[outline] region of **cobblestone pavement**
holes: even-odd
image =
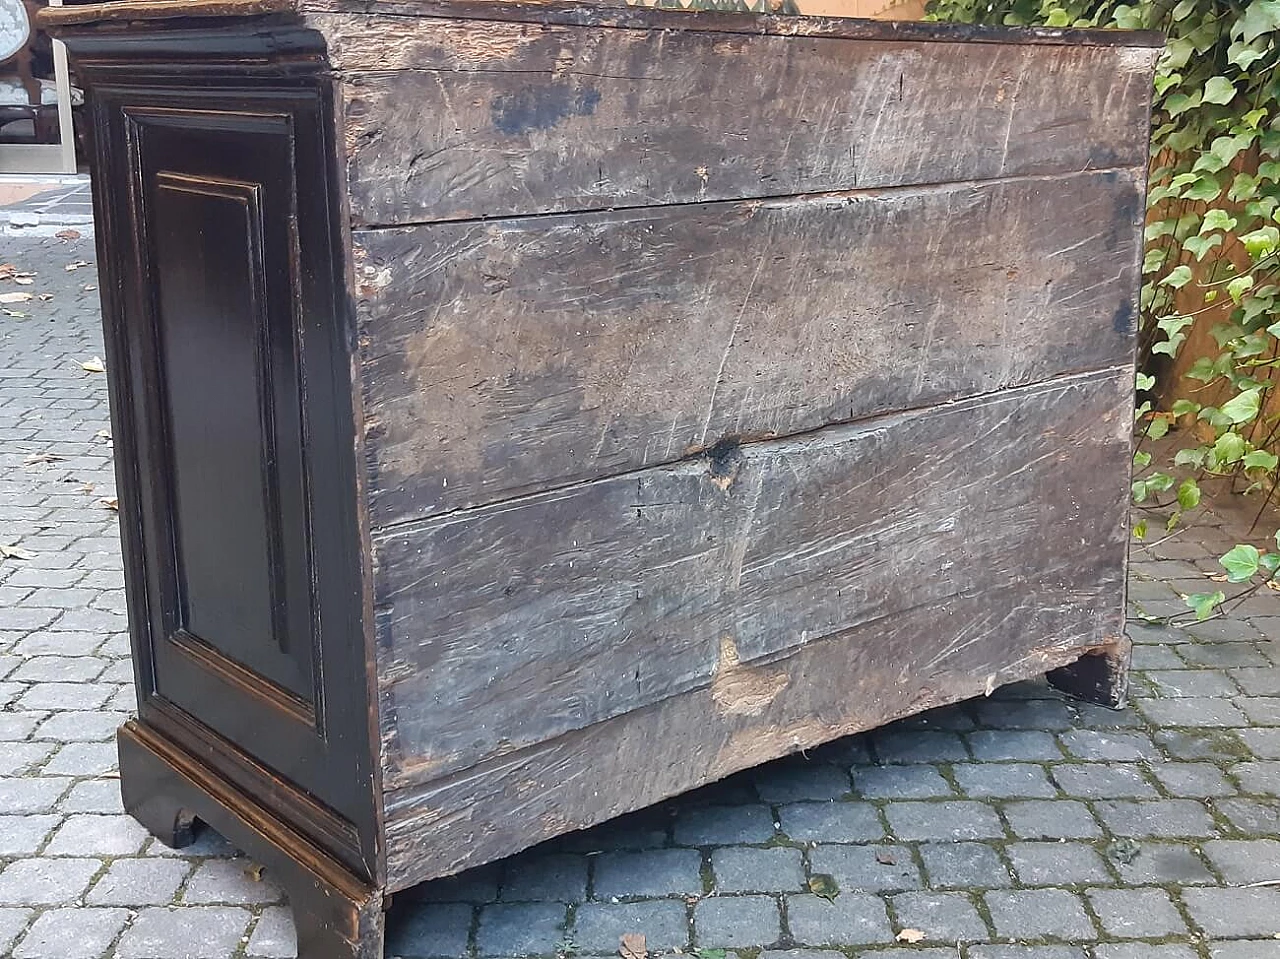
[[[842,959],[1278,959],[1280,945],[1280,596],[1263,591],[1230,617],[1181,630],[1133,625],[1137,647],[1134,707],[1118,713],[1065,701],[1040,684],[1024,684],[762,768],[597,829],[397,898],[390,916],[389,955],[495,957],[558,953],[611,955],[622,932],[644,932],[650,951],[697,953],[705,959]],[[22,958],[290,956],[294,949],[289,915],[269,874],[260,880],[224,841],[209,832],[180,856],[153,841],[121,811],[112,732],[134,707],[115,516],[100,502],[113,495],[104,377],[80,366],[102,352],[92,271],[67,265],[94,257],[87,241],[46,240],[6,241],[4,258],[39,274],[25,290],[54,296],[14,307],[28,317],[0,316],[0,543],[30,552],[0,562],[0,953]],[[1236,534],[1215,523],[1135,555],[1131,600],[1150,616],[1182,609],[1174,590],[1199,591]],[[834,876],[840,894],[828,902],[807,890],[811,876]],[[924,934],[917,946],[894,941],[907,928]]]

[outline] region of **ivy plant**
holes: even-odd
[[[1133,498],[1140,508],[1172,509],[1163,535],[1170,535],[1201,505],[1200,480],[1224,475],[1247,491],[1262,490],[1268,503],[1276,491],[1280,417],[1268,412],[1280,355],[1280,111],[1276,67],[1280,51],[1280,0],[929,0],[931,19],[992,24],[1155,29],[1169,37],[1155,79],[1139,348],[1135,425],[1140,438],[1134,459]],[[1183,393],[1203,399],[1179,399],[1167,410],[1156,409],[1156,373],[1170,370],[1198,317],[1219,316],[1209,331],[1214,347],[1185,367]],[[1250,584],[1232,600],[1263,586],[1277,587],[1280,554],[1241,543],[1220,558],[1226,583]],[[1172,466],[1154,462],[1143,441],[1161,439],[1177,421],[1190,427],[1177,435],[1193,438],[1172,456]],[[1222,589],[1185,597],[1196,618],[1206,619],[1228,599]],[[1146,518],[1133,525],[1137,539],[1150,536]]]

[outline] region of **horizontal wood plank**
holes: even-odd
[[[703,688],[724,715],[761,714],[788,682],[786,670],[763,669],[820,640],[844,635],[885,680],[1018,660],[1026,649],[1064,640],[1033,629],[1040,604],[1072,625],[1069,642],[1096,643],[1115,632],[1123,568],[1132,374],[1127,367],[787,439],[714,450],[705,456],[398,529],[375,539],[379,676],[386,787],[392,790],[445,777],[487,760]],[[904,614],[930,609],[933,624],[922,631]],[[984,596],[974,617],[957,614]]]
[[[359,303],[374,527],[676,459],[732,436],[782,436],[893,409],[909,408],[1128,361],[1132,352],[1141,196],[1138,174],[1111,172],[1066,177],[859,194],[846,197],[692,205],[651,210],[370,231],[356,235],[363,281]]]
[[[1137,166],[1146,163],[1149,86],[1156,51],[1145,48],[869,41],[489,23],[481,31],[467,21],[344,17],[328,29],[330,58],[341,75],[350,205],[356,224],[376,225],[767,196]]]

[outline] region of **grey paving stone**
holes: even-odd
[[[489,904],[481,909],[476,939],[477,955],[488,957],[511,957],[546,954],[556,952],[565,940],[566,907],[562,904],[546,903]]]
[[[1056,839],[1091,838],[1101,835],[1102,830],[1086,805],[1074,800],[1027,800],[1006,803],[1003,808],[1004,814],[1014,834],[1023,839]]]
[[[120,939],[116,954],[119,959],[223,959],[233,954],[238,947],[251,918],[251,913],[241,907],[206,907],[152,908],[142,909]]]
[[[694,846],[767,842],[775,836],[772,813],[769,807],[761,805],[711,806],[681,808],[674,823],[674,837],[677,844]]]
[[[1218,812],[1229,820],[1234,827],[1242,833],[1254,835],[1280,833],[1280,801],[1270,797],[1257,799],[1236,799],[1232,798],[1215,800],[1214,805]]]
[[[1004,837],[1004,829],[995,810],[988,805],[970,801],[937,801],[933,802],[900,801],[887,804],[884,809],[891,831],[899,840],[965,840]]]
[[[85,683],[99,676],[108,665],[107,661],[90,656],[72,657],[60,657],[48,656],[28,659],[7,678],[12,680],[36,683],[48,682],[69,683]]]
[[[685,903],[672,900],[650,900],[625,903],[585,903],[577,909],[575,917],[574,945],[580,953],[607,955],[617,954],[622,935],[641,931],[646,935],[646,947],[650,950],[687,950],[690,938]]]
[[[1151,771],[1161,783],[1166,791],[1175,797],[1202,798],[1235,795],[1236,789],[1215,765],[1208,763],[1170,763],[1151,763]]]
[[[1150,670],[1145,673],[1145,678],[1152,683],[1158,694],[1163,697],[1230,697],[1238,695],[1239,689],[1226,672],[1207,669],[1180,669],[1176,670]]]
[[[112,816],[85,814],[77,814],[69,817],[57,831],[46,848],[46,854],[55,856],[66,855],[118,856],[137,854],[150,837],[144,828],[131,816],[123,815]]]
[[[843,959],[844,954],[836,950],[824,949],[801,949],[775,950],[765,950],[760,953],[759,959]],[[921,956],[920,959],[933,959],[933,957]],[[945,957],[945,959],[952,959],[952,957]]]
[[[0,743],[18,742],[27,739],[35,729],[44,714],[39,712],[27,713],[9,713],[0,713]]]
[[[291,912],[288,908],[276,906],[264,910],[254,927],[246,948],[246,955],[266,959],[294,959],[297,955],[297,945],[296,932]]]
[[[94,905],[127,906],[165,905],[173,901],[180,886],[191,870],[191,864],[185,860],[171,859],[116,859],[111,863],[106,872],[94,885],[86,897],[86,902]]]
[[[702,894],[703,888],[701,874],[702,856],[694,849],[668,849],[636,852],[606,853],[594,858],[593,892],[596,899]]]
[[[1186,667],[1188,664],[1177,655],[1172,648],[1164,646],[1144,645],[1133,648],[1132,667],[1137,670],[1148,670],[1165,669],[1174,670]]]
[[[975,758],[982,761],[1051,761],[1061,759],[1063,755],[1053,735],[1049,732],[1029,730],[979,730],[968,735],[968,741]]]
[[[770,945],[781,939],[781,923],[777,901],[767,896],[731,896],[706,898],[694,906],[694,941],[700,948],[735,948]]]
[[[1024,940],[1042,938],[1069,940],[1092,939],[1095,935],[1094,928],[1078,896],[1068,891],[1057,889],[992,891],[985,894],[985,900],[997,935]]]
[[[77,782],[67,793],[58,806],[60,811],[66,813],[124,814],[119,779],[100,779]]]
[[[875,806],[861,802],[797,803],[779,807],[779,820],[782,832],[796,842],[850,842],[875,841],[885,837],[885,830]]]
[[[576,854],[541,854],[534,856],[522,856],[508,862],[502,883],[501,899],[508,901],[557,901],[562,902],[579,901],[586,898],[588,871],[588,857]]]
[[[1242,712],[1225,699],[1207,698],[1179,698],[1175,699],[1145,699],[1138,702],[1137,707],[1152,723],[1162,727],[1234,727],[1244,725],[1246,720]]]
[[[453,959],[467,955],[474,907],[466,904],[434,903],[430,904],[413,904],[412,908],[394,909],[387,915],[385,954],[407,959]],[[290,921],[287,932],[296,939],[296,933]],[[253,937],[249,948],[252,955]],[[290,918],[285,910],[285,921]]]
[[[1188,931],[1185,923],[1166,891],[1158,889],[1095,889],[1089,891],[1088,896],[1094,911],[1105,932],[1114,938],[1162,938],[1175,935],[1185,935]]]
[[[835,878],[842,890],[882,891],[917,889],[923,884],[909,848],[890,845],[819,845],[809,851],[810,874],[828,874]]]
[[[972,941],[986,939],[989,934],[987,926],[968,896],[955,892],[922,892],[899,893],[891,898],[899,927],[919,930],[924,933],[926,942],[941,942]]]
[[[1280,759],[1280,728],[1252,728],[1235,731],[1250,752],[1258,759],[1276,760]]]
[[[109,947],[124,927],[129,917],[128,911],[123,909],[82,907],[49,910],[39,916],[13,952],[14,959],[98,959]]]
[[[1261,697],[1253,698],[1241,697],[1236,702],[1245,716],[1247,722],[1255,725],[1275,727],[1280,725],[1280,697]]]
[[[1275,959],[1276,953],[1275,939],[1266,940],[1238,940],[1227,942],[1218,942],[1210,944],[1209,951],[1210,959]]]
[[[1143,733],[1076,729],[1059,735],[1059,739],[1070,754],[1079,759],[1094,761],[1131,761],[1156,758],[1158,752],[1150,737]]]
[[[785,900],[790,931],[797,941],[813,945],[857,945],[892,941],[894,937],[883,901],[879,897],[859,892],[842,892],[833,902],[813,895],[788,896]]]
[[[954,732],[907,729],[892,726],[872,734],[872,741],[876,756],[882,764],[904,763],[909,764],[954,761],[963,761],[969,758],[963,740]]]
[[[0,778],[0,813],[13,814],[22,814],[48,812],[54,809],[58,800],[68,789],[72,781],[71,779],[47,776],[36,778]]]
[[[750,847],[729,847],[714,850],[711,859],[716,891],[726,893],[761,892],[801,892],[806,882],[800,849],[780,847],[762,849]]]
[[[89,885],[92,878],[102,867],[102,862],[94,859],[55,859],[36,858],[18,860],[8,865],[0,874],[0,905],[17,905],[50,906],[68,904],[78,899]]]
[[[48,814],[11,816],[0,815],[0,857],[17,857],[34,855],[61,820],[60,816]]]
[[[1209,884],[1215,882],[1205,863],[1193,849],[1183,844],[1160,842],[1135,842],[1116,847],[1108,857],[1123,881],[1131,885],[1188,885]],[[1124,855],[1115,855],[1121,851]]]
[[[1075,718],[1071,705],[1063,701],[1047,699],[1010,702],[985,698],[976,704],[979,725],[1000,729],[1058,730],[1072,728]]]
[[[117,729],[128,718],[128,714],[102,711],[67,711],[54,713],[40,726],[35,738],[66,742],[102,741],[112,739]]]
[[[1057,795],[1057,790],[1049,780],[1044,768],[1034,764],[1008,762],[992,763],[957,763],[952,766],[952,773],[961,791],[971,798],[1049,798]]]
[[[1101,856],[1092,846],[1082,843],[1042,842],[1011,843],[1005,851],[1020,882],[1028,886],[1054,886],[1109,882],[1111,876]]]
[[[1093,946],[1094,959],[1199,959],[1199,955],[1192,946],[1184,944],[1168,943],[1162,944],[1140,943],[1103,943]]]
[[[10,947],[17,939],[20,933],[25,929],[35,914],[33,909],[9,907],[0,907],[0,955],[7,955]]]
[[[985,944],[970,947],[968,959],[1086,959],[1083,949],[1077,946],[1061,945],[1039,945]]]
[[[0,776],[21,776],[28,773],[45,761],[55,748],[52,744],[37,742],[22,742],[20,743],[6,743],[0,747]]]
[[[1206,666],[1214,668],[1259,668],[1273,665],[1269,659],[1250,644],[1228,643],[1216,644],[1185,644],[1175,647],[1176,654],[1187,663],[1193,666]]]
[[[1124,837],[1206,837],[1217,835],[1217,827],[1202,803],[1185,799],[1143,801],[1100,801],[1094,803],[1094,809],[1113,835]]]
[[[1059,764],[1052,767],[1052,776],[1067,794],[1074,797],[1087,799],[1106,798],[1158,798],[1158,791],[1146,780],[1137,764],[1080,763],[1076,764]]]
[[[854,790],[866,799],[898,799],[943,797],[953,795],[954,791],[935,766],[922,764],[859,767],[853,770]]]
[[[43,767],[44,775],[84,777],[89,776],[101,776],[116,771],[118,759],[114,742],[91,743],[71,743],[61,746],[53,757]]]
[[[1181,897],[1193,921],[1207,935],[1214,938],[1235,938],[1257,936],[1271,936],[1277,932],[1280,919],[1280,892],[1273,888],[1238,889],[1234,888],[1195,887],[1182,890]]]
[[[1010,886],[1010,876],[1007,868],[995,850],[990,846],[975,842],[955,843],[922,843],[918,848],[930,886],[937,888],[985,888]]]
[[[1247,694],[1258,696],[1280,696],[1280,667],[1272,666],[1239,668],[1230,670],[1228,674]]]
[[[1157,730],[1153,736],[1163,752],[1173,759],[1190,761],[1207,760],[1225,761],[1238,759],[1248,751],[1234,731],[1205,729],[1207,730]]]
[[[1201,851],[1227,883],[1233,885],[1247,885],[1255,883],[1267,883],[1280,879],[1280,841],[1270,838],[1258,838],[1246,840],[1213,840],[1202,844]]]
[[[46,655],[73,656],[86,656],[91,654],[103,644],[104,638],[101,633],[89,632],[41,631],[25,637],[16,645],[15,650],[18,654],[27,657]]]
[[[761,799],[770,803],[781,803],[808,800],[834,800],[849,795],[851,788],[849,776],[844,770],[825,763],[792,761],[771,764],[758,772],[754,779],[756,790]]]
[[[102,706],[115,690],[100,685],[60,682],[43,682],[30,685],[18,699],[20,707],[27,710],[47,709],[52,710],[89,710]]]

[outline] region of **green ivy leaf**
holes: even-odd
[[[1234,583],[1246,582],[1259,572],[1260,551],[1254,546],[1247,544],[1238,544],[1220,558],[1219,562],[1227,572],[1228,580]]]
[[[1250,174],[1241,172],[1236,174],[1227,195],[1228,199],[1234,202],[1242,202],[1252,199],[1257,193],[1258,181]]]
[[[1165,110],[1171,118],[1179,116],[1189,110],[1199,107],[1201,102],[1201,96],[1198,92],[1192,95],[1181,93],[1175,93],[1165,98],[1163,106]]]
[[[1152,389],[1156,382],[1155,377],[1139,372],[1136,375],[1136,389],[1139,391],[1147,391]]]
[[[1148,522],[1145,518],[1134,525],[1132,531],[1135,538],[1139,540],[1145,539],[1148,529]]]
[[[1255,39],[1252,43],[1238,40],[1230,44],[1227,54],[1227,61],[1237,66],[1243,71],[1247,71],[1252,64],[1265,56],[1266,43],[1258,44]]]
[[[1247,274],[1233,279],[1227,284],[1227,292],[1235,303],[1239,304],[1245,292],[1253,288],[1255,280],[1252,275]]]
[[[1230,103],[1236,94],[1235,86],[1224,76],[1214,76],[1206,82],[1202,96],[1202,102],[1224,105]]]
[[[1261,398],[1261,389],[1253,388],[1240,393],[1233,397],[1220,407],[1221,412],[1229,418],[1233,424],[1242,424],[1252,421],[1259,413]]]
[[[1186,285],[1192,278],[1193,274],[1191,268],[1184,264],[1178,266],[1173,270],[1161,281],[1161,285],[1169,286],[1175,289],[1179,289]]]
[[[1222,234],[1215,234],[1208,237],[1198,235],[1187,238],[1182,245],[1183,249],[1193,254],[1197,262],[1202,261],[1204,256],[1211,250],[1222,245]]]
[[[1232,431],[1228,431],[1219,436],[1213,445],[1212,450],[1217,468],[1239,462],[1245,453],[1245,441],[1239,434]]]
[[[1208,618],[1216,607],[1227,599],[1224,593],[1220,590],[1210,594],[1189,594],[1184,597],[1187,606],[1195,611],[1198,620],[1202,621]]]
[[[1194,478],[1187,478],[1178,486],[1177,499],[1179,505],[1184,511],[1192,509],[1199,505],[1201,498],[1201,492]]]
[[[1220,375],[1214,367],[1214,361],[1207,357],[1199,357],[1188,370],[1185,375],[1191,378],[1207,383],[1212,381]]]
[[[1209,447],[1202,446],[1197,448],[1192,448],[1180,450],[1175,454],[1174,461],[1175,465],[1202,467],[1210,451]]]
[[[1217,199],[1222,191],[1222,186],[1216,177],[1207,174],[1199,176],[1196,181],[1182,191],[1181,196],[1184,199],[1203,202],[1210,202]]]
[[[1187,399],[1179,399],[1173,403],[1171,412],[1178,417],[1189,414],[1193,415],[1199,412],[1200,408],[1200,404],[1194,401]]]
[[[1270,471],[1275,469],[1280,460],[1276,455],[1262,450],[1255,450],[1248,453],[1242,458],[1241,463],[1245,468],[1259,468]]]
[[[1143,265],[1143,271],[1144,275],[1158,272],[1167,257],[1167,250],[1160,248],[1153,248],[1148,250],[1144,256]]]
[[[1221,230],[1227,232],[1234,230],[1237,225],[1237,219],[1229,214],[1225,210],[1214,208],[1206,212],[1199,231],[1201,235],[1216,230]]]
[[[1163,438],[1169,432],[1169,420],[1162,416],[1157,415],[1150,420],[1146,433],[1149,438],[1156,440]]]
[[[1280,244],[1280,230],[1273,226],[1265,226],[1255,230],[1251,231],[1239,237],[1250,257],[1255,261],[1259,260],[1273,253]]]
[[[1253,0],[1246,9],[1244,15],[1239,18],[1231,28],[1231,35],[1249,43],[1266,33],[1276,30],[1280,25],[1280,0]]]
[[[1150,453],[1140,450],[1134,452],[1133,460],[1133,464],[1136,469],[1141,469],[1145,468],[1150,464],[1152,457]]]
[[[1269,578],[1273,578],[1277,571],[1280,570],[1280,554],[1270,553],[1264,553],[1260,558],[1260,566]]]

